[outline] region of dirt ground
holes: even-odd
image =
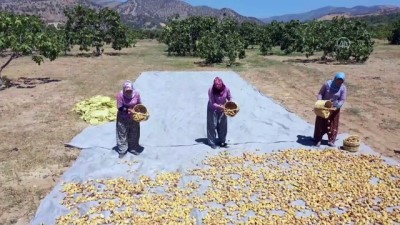
[[[400,46],[389,46],[379,42],[369,60],[364,65],[349,65],[323,64],[316,62],[305,63],[303,56],[260,56],[257,49],[248,51],[248,56],[237,66],[228,69],[222,65],[211,67],[200,67],[198,63],[201,59],[190,57],[167,57],[164,51],[165,46],[154,41],[140,41],[136,47],[112,54],[111,49],[106,49],[105,54],[99,57],[93,57],[75,52],[70,56],[63,56],[52,62],[46,62],[39,67],[28,57],[15,60],[3,71],[3,75],[15,80],[19,79],[19,85],[5,90],[0,91],[0,224],[27,224],[34,214],[40,202],[59,180],[60,176],[70,167],[79,154],[79,150],[64,147],[64,143],[68,142],[83,129],[88,126],[71,110],[76,103],[84,99],[98,94],[112,96],[118,91],[122,82],[127,79],[134,80],[142,71],[159,70],[235,70],[266,95],[270,96],[289,110],[297,114],[312,124],[315,118],[312,109],[319,88],[328,79],[332,78],[336,71],[344,71],[347,75],[348,99],[342,111],[339,131],[360,135],[363,141],[386,156],[398,158],[392,150],[400,149],[400,138],[395,134],[400,134]],[[6,61],[5,57],[0,59],[0,64]]]
[[[342,65],[335,63],[303,62],[307,61],[305,57],[287,56],[265,56],[266,59],[281,61],[283,65],[266,70],[240,73],[264,93],[270,96],[282,104],[289,110],[299,115],[309,122],[313,123],[315,119],[311,106],[315,103],[316,96],[322,84],[328,79],[332,79],[336,71],[342,71],[346,73],[346,83],[348,91],[347,100],[342,110],[339,131],[359,135],[369,145],[386,156],[397,157],[395,150],[400,150],[400,139],[398,135],[400,131],[400,106],[399,102],[400,96],[400,46],[390,46],[378,41],[378,45],[368,61],[364,64]],[[317,56],[308,61],[319,58]]]

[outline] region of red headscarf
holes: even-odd
[[[217,76],[214,80],[212,91],[215,94],[221,94],[225,89],[225,85],[222,80],[222,79],[218,77]]]

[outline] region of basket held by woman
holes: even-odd
[[[142,122],[148,120],[149,116],[149,113],[146,107],[142,104],[138,104],[133,107],[134,112],[132,116],[134,121],[135,120],[137,122]]]
[[[229,101],[224,104],[224,111],[225,115],[232,117],[234,117],[240,110],[239,105],[236,103],[232,101]]]
[[[333,104],[331,101],[327,100],[317,100],[314,106],[314,110],[313,110],[316,115],[317,116],[321,117],[325,119],[327,119],[331,114]]]
[[[356,135],[352,135],[343,140],[343,144],[342,148],[345,150],[352,152],[354,152],[358,151],[359,147],[361,143],[360,137]]]

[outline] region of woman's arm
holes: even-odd
[[[227,90],[227,100],[230,101],[232,100],[232,96],[229,88]]]
[[[118,93],[116,98],[117,102],[117,107],[118,111],[125,112],[129,111],[128,110],[128,106],[127,108],[124,104],[123,98],[121,93]]]
[[[324,84],[321,88],[317,96],[318,101],[319,100],[322,100],[324,95],[325,95],[326,89],[326,84]]]
[[[212,88],[210,88],[208,92],[209,98],[209,100],[211,104],[215,109],[220,108],[222,107],[220,105],[216,103],[215,98],[212,92]]]
[[[347,97],[347,90],[346,86],[343,85],[340,92],[340,96],[337,102],[336,108],[339,108],[337,109],[341,108],[345,101],[346,101]]]
[[[141,97],[139,92],[137,92],[137,104],[142,104]]]

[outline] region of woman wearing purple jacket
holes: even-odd
[[[231,94],[229,88],[225,86],[221,78],[217,77],[214,80],[213,86],[208,91],[209,98],[207,110],[207,136],[209,145],[214,149],[218,145],[222,147],[227,147],[226,141],[227,129],[227,117],[224,113],[224,104],[232,99]],[[218,139],[215,137],[218,133]]]
[[[340,109],[343,105],[346,100],[347,91],[346,87],[344,83],[345,79],[345,73],[341,72],[337,72],[333,80],[327,81],[321,88],[318,95],[318,100],[328,100],[332,101],[335,109],[327,119],[322,118],[317,116],[316,118],[314,134],[314,139],[318,148],[320,146],[323,135],[327,133],[328,135],[328,145],[334,148],[336,139],[338,132],[339,123]]]
[[[117,151],[119,154],[119,158],[123,158],[128,151],[134,154],[138,154],[137,149],[139,148],[140,128],[140,124],[132,119],[133,107],[136,105],[141,103],[140,93],[133,88],[133,83],[128,80],[124,82],[122,90],[116,95],[118,113],[117,114],[116,131],[117,147]]]

